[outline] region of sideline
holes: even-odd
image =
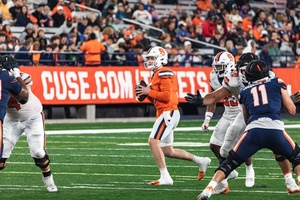
[[[135,128],[131,129],[127,128],[128,129],[100,129],[80,130],[52,130],[46,131],[46,134],[49,135],[68,134],[98,134],[117,133],[134,133],[147,132],[151,132],[152,128]],[[200,131],[201,129],[201,127],[177,127],[175,131]],[[289,128],[293,129],[300,128],[300,124],[293,124],[289,125],[286,125],[284,126],[286,129]],[[214,127],[209,127],[209,130],[214,130],[215,127],[213,126]]]

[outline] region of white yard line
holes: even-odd
[[[46,134],[52,135],[61,134],[95,134],[114,133],[130,133],[147,132],[151,132],[152,129],[150,128],[128,128],[126,129],[99,129],[81,130],[56,130],[46,131]],[[197,131],[201,130],[201,127],[179,127],[174,131]],[[295,128],[300,128],[300,124],[294,124],[290,125],[285,125],[285,128],[292,128],[297,129]],[[209,130],[214,130],[215,127],[209,127]]]

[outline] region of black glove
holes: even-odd
[[[300,90],[296,92],[289,97],[292,99],[292,100],[294,104],[296,104],[300,103]]]
[[[202,106],[203,104],[203,99],[198,89],[197,91],[197,95],[191,94],[192,93],[187,93],[187,96],[185,96],[185,100],[189,103],[193,105]]]
[[[15,68],[19,68],[18,65],[18,64],[15,58],[11,56],[7,55],[3,55],[5,56],[0,56],[0,60],[1,66],[2,68],[7,70],[10,71],[10,70]]]

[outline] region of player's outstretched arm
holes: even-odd
[[[282,89],[281,88],[282,99],[283,105],[286,110],[288,114],[293,115],[297,114],[296,113],[296,107],[293,102],[287,91],[288,90]]]

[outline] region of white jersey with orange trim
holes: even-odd
[[[22,72],[21,74],[21,78],[22,78],[29,91],[29,96],[28,100],[25,104],[21,104],[18,102],[12,97],[10,99],[8,104],[7,105],[7,116],[12,119],[18,121],[24,121],[31,117],[36,115],[37,114],[41,114],[43,107],[40,101],[32,92],[30,87],[33,84],[32,79],[30,75]]]
[[[240,111],[240,107],[237,98],[231,94],[230,93],[227,97],[222,100],[225,109],[223,115],[223,117],[227,119],[228,120],[234,120],[234,119]],[[213,89],[216,90],[222,87],[222,81],[217,75],[213,69],[210,74],[210,84]]]

